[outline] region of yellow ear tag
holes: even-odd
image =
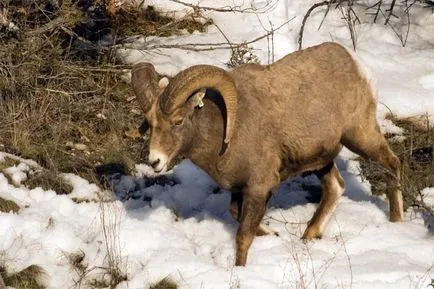
[[[203,99],[205,96],[205,92],[198,92],[196,96],[196,107],[202,108],[204,106]]]

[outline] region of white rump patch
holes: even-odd
[[[377,93],[375,85],[375,79],[373,76],[372,70],[371,72],[368,67],[361,62],[360,57],[358,57],[356,53],[351,49],[344,46],[343,46],[351,56],[354,61],[355,62],[358,69],[359,74],[363,77],[362,78],[366,79],[371,89],[372,95],[374,99],[378,99],[377,97]]]

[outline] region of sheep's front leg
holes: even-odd
[[[258,229],[261,221],[265,213],[267,205],[267,196],[268,192],[266,193],[255,194],[254,192],[250,191],[245,194],[243,199],[240,220],[240,225],[237,233],[236,240],[236,259],[235,266],[245,266],[246,264],[248,251],[252,243]]]
[[[240,220],[243,201],[243,197],[242,192],[238,192],[236,191],[231,194],[231,203],[230,212],[234,219],[239,222]],[[277,233],[270,230],[264,225],[260,224],[257,229],[256,232],[256,236],[263,236],[272,234],[277,235],[279,235]]]

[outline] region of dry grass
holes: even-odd
[[[8,213],[12,211],[14,213],[18,213],[20,209],[19,205],[12,201],[11,200],[7,200],[1,197],[0,198],[0,212]]]
[[[150,289],[177,289],[178,287],[178,285],[174,282],[168,278],[165,278],[163,279],[157,283],[154,284],[150,286]]]
[[[143,159],[146,145],[142,139],[130,137],[126,132],[138,128],[141,122],[140,109],[136,103],[131,87],[123,79],[129,67],[119,64],[109,47],[99,47],[97,41],[110,34],[114,40],[135,34],[166,36],[178,33],[184,29],[191,31],[204,31],[207,25],[195,20],[196,14],[179,20],[160,14],[151,7],[144,9],[129,5],[119,9],[105,6],[114,1],[63,1],[60,7],[50,7],[50,0],[39,0],[32,2],[21,0],[10,0],[0,5],[8,8],[8,17],[21,29],[17,32],[5,32],[4,28],[0,28],[0,78],[0,140],[6,151],[36,161],[47,170],[42,174],[36,175],[27,183],[31,186],[41,186],[45,188],[53,188],[60,193],[67,193],[71,189],[58,176],[59,172],[75,173],[93,182],[98,183],[94,167],[106,163],[120,163],[128,169]],[[89,18],[98,20],[95,28],[90,29]],[[94,11],[88,7],[98,7]]]
[[[402,163],[402,172],[401,187],[404,199],[404,207],[415,206],[419,206],[417,199],[420,197],[420,191],[426,187],[434,187],[434,151],[434,128],[429,123],[428,118],[423,118],[416,122],[414,118],[397,118],[391,115],[387,118],[391,120],[398,126],[404,129],[403,135],[405,139],[400,141],[396,139],[394,135],[386,135],[392,149],[400,159]],[[379,165],[373,162],[360,159],[362,171],[362,175],[368,179],[372,186],[372,190],[373,194],[380,194],[384,192],[386,187],[383,177],[385,172]]]
[[[0,274],[3,279],[6,286],[10,286],[17,289],[42,289],[45,287],[41,285],[41,279],[45,273],[43,269],[36,265],[32,265],[19,272],[12,274],[7,274],[5,267],[0,267]]]
[[[5,157],[3,161],[0,161],[0,172],[1,172],[6,169],[10,167],[11,167],[15,166],[19,164],[19,161],[12,159],[8,157]]]
[[[133,35],[137,35],[165,37],[173,35],[178,35],[185,30],[190,33],[196,32],[205,32],[208,25],[212,24],[212,20],[197,21],[202,18],[200,14],[192,14],[180,19],[174,19],[168,14],[164,14],[160,13],[153,8],[153,6],[149,6],[144,9],[120,9],[111,25],[112,25],[116,32],[116,34],[122,37]]]
[[[93,279],[87,284],[91,287],[89,288],[96,288],[94,289],[103,288],[111,288],[109,282],[103,279]]]
[[[43,170],[43,171],[28,175],[28,179],[23,183],[30,189],[34,189],[32,188],[40,187],[45,190],[54,190],[58,194],[68,194],[72,192],[73,186],[60,176],[54,171],[48,170]]]
[[[68,194],[73,190],[73,186],[60,176],[54,171],[46,170],[40,171],[33,171],[27,174],[27,179],[22,183],[31,189],[38,187],[40,187],[46,190],[53,190],[60,194]],[[21,161],[7,157],[2,161],[0,163],[0,172],[2,172],[6,169],[10,167],[17,166]],[[10,174],[4,174],[9,181],[9,183],[13,184]]]
[[[135,152],[140,152],[139,142],[122,137],[127,129],[138,126],[140,120],[137,115],[131,114],[132,109],[138,109],[134,102],[127,102],[126,98],[132,94],[129,88],[120,78],[120,73],[103,73],[91,71],[84,71],[87,64],[65,63],[54,71],[50,71],[49,75],[40,74],[23,78],[24,70],[31,69],[23,58],[23,62],[16,64],[16,71],[10,71],[16,80],[14,84],[15,92],[9,92],[2,93],[4,100],[0,105],[0,117],[4,120],[0,125],[0,136],[7,151],[24,157],[33,159],[47,169],[56,172],[72,172],[94,181],[94,166],[108,159],[114,160],[118,155],[120,161],[135,159],[141,157]],[[70,144],[83,144],[88,147],[84,150],[78,149]],[[105,119],[99,116],[105,115]]]

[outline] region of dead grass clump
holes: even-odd
[[[8,157],[5,157],[4,160],[0,161],[0,172],[7,168],[15,166],[19,164],[19,161],[13,159]]]
[[[116,35],[123,37],[135,35],[166,37],[173,35],[178,35],[186,31],[191,34],[196,31],[201,32],[205,32],[207,26],[211,25],[212,21],[210,20],[198,21],[204,17],[196,13],[179,19],[175,19],[169,15],[163,14],[155,10],[154,6],[148,6],[144,9],[139,9],[130,6],[126,6],[127,9],[119,9],[118,13],[116,13],[111,25],[116,32]]]
[[[178,287],[178,285],[174,282],[168,278],[163,278],[162,280],[155,284],[150,286],[150,289],[177,289]]]
[[[109,282],[107,280],[101,279],[93,279],[87,284],[91,287],[89,288],[96,288],[94,289],[103,288],[111,288]]]
[[[28,188],[32,189],[40,186],[43,190],[54,190],[58,194],[68,194],[72,192],[73,186],[60,176],[54,171],[48,170],[42,170],[44,171],[33,174],[29,174],[28,178],[24,183]]]
[[[19,161],[13,159],[8,157],[5,157],[3,161],[0,161],[0,172],[3,172],[3,174],[8,181],[9,184],[16,185],[13,180],[10,174],[4,173],[4,170],[11,167],[16,166],[19,164]]]
[[[14,213],[18,213],[20,209],[19,205],[17,204],[13,201],[4,199],[5,198],[0,197],[0,212],[8,213],[12,211]]]
[[[420,192],[423,188],[430,187],[434,187],[434,129],[429,123],[428,118],[425,118],[425,122],[416,122],[411,118],[399,118],[391,115],[387,117],[395,124],[404,129],[403,135],[405,138],[401,141],[397,140],[394,135],[386,135],[389,141],[389,145],[400,159],[402,164],[401,172],[401,188],[404,199],[404,207],[415,206],[419,206]],[[386,187],[383,177],[385,171],[373,162],[360,159],[362,171],[362,175],[368,179],[372,186],[372,190],[373,194],[380,194],[384,192]]]
[[[6,286],[9,286],[18,289],[42,289],[45,287],[41,284],[41,280],[45,274],[45,271],[40,267],[36,265],[32,265],[19,272],[12,274],[7,273],[5,267],[0,267],[0,274]]]
[[[259,59],[254,53],[253,49],[246,44],[239,46],[232,49],[232,52],[230,60],[226,63],[229,68],[233,68],[243,64],[253,63],[254,64],[260,64],[260,60]]]

